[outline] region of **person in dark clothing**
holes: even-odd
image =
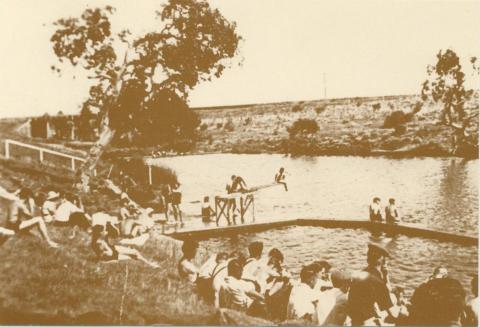
[[[213,221],[211,219],[212,215],[215,215],[215,211],[212,209],[210,204],[209,197],[207,196],[205,196],[203,200],[202,209],[201,208],[202,221],[205,222],[209,222]]]
[[[385,207],[385,217],[386,223],[393,224],[397,223],[399,217],[397,209],[395,205],[395,199],[391,198],[389,200],[389,205]]]
[[[245,180],[240,176],[232,175],[231,178],[230,191],[229,189],[228,193],[245,192],[247,191],[247,186]]]
[[[433,279],[419,286],[415,291],[411,299],[411,303],[409,323],[413,325],[461,326],[460,321],[465,308],[465,298],[466,294],[462,286],[458,280],[449,277]]]
[[[388,286],[388,273],[386,267],[386,259],[389,255],[388,251],[379,245],[371,243],[368,247],[367,260],[368,265],[365,269],[354,276],[348,298],[348,311],[352,321],[352,325],[379,325],[382,319],[389,315],[394,318],[397,318],[399,309],[392,302]]]
[[[288,192],[287,182],[286,184],[285,177],[285,171],[283,167],[281,167],[278,172],[275,176],[275,182],[279,184],[283,184],[286,192],[287,190]]]

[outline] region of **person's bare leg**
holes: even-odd
[[[180,209],[179,205],[176,205],[177,214],[179,218],[181,224],[183,224],[182,213],[181,209]]]
[[[58,244],[50,239],[45,223],[41,217],[36,217],[25,221],[21,222],[19,228],[21,230],[32,228],[32,227],[37,226],[42,237],[46,240],[49,245],[50,246],[55,248],[58,247]]]
[[[119,245],[115,246],[115,248],[118,252],[119,254],[126,255],[141,261],[154,268],[158,268],[159,266],[158,264],[152,261],[150,261],[141,255],[139,251],[135,249],[124,246],[118,246]]]

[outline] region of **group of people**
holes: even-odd
[[[11,193],[0,187],[0,196],[8,202],[5,225],[0,228],[0,233],[5,236],[12,236],[27,232],[36,227],[40,234],[50,247],[56,248],[60,245],[51,239],[48,230],[49,225],[71,229],[68,239],[74,239],[79,228],[91,234],[91,246],[98,259],[105,261],[115,260],[136,259],[143,261],[153,267],[158,267],[157,264],[145,259],[136,249],[129,247],[129,245],[140,245],[145,242],[148,237],[147,232],[154,226],[153,212],[151,208],[143,209],[131,200],[125,192],[121,194],[121,207],[118,216],[115,212],[111,214],[103,211],[89,215],[85,211],[80,198],[69,192],[60,193],[53,190],[35,193],[29,188],[23,187],[16,192]]]
[[[246,183],[244,178],[240,176],[236,175],[232,175],[230,179],[225,188],[228,195],[232,195],[236,193],[242,193],[251,192],[267,186],[263,186],[255,188],[249,188]],[[206,222],[210,222],[212,221],[211,217],[217,213],[213,210],[210,204],[210,197],[206,195],[203,199],[201,213],[202,221]],[[237,215],[237,208],[242,206],[237,205],[237,199],[232,196],[228,201],[226,209],[227,217],[227,221],[229,225],[231,224],[230,219],[230,212],[232,212],[233,220],[234,224],[237,223],[235,219]],[[286,174],[285,169],[281,167],[274,177],[274,184],[266,185],[269,186],[276,184],[279,184],[284,186],[285,191],[288,191],[286,180]]]
[[[284,267],[284,257],[281,251],[274,247],[264,255],[263,242],[253,242],[248,247],[248,258],[239,252],[229,253],[221,252],[212,256],[200,267],[195,266],[195,257],[199,246],[197,242],[187,239],[182,246],[183,255],[178,265],[179,276],[195,286],[197,293],[216,307],[238,310],[250,315],[267,319],[276,322],[286,322],[322,325],[365,325],[369,326],[382,325],[445,325],[449,326],[478,325],[478,275],[472,279],[472,294],[474,298],[467,302],[467,295],[459,281],[448,276],[447,268],[438,267],[426,281],[417,287],[409,302],[402,287],[393,287],[390,278],[390,272],[387,263],[390,253],[382,245],[374,243],[368,244],[366,269],[354,272],[333,267],[326,261],[315,261],[301,268],[298,280]]]
[[[389,224],[394,224],[399,222],[400,220],[399,214],[396,206],[394,198],[390,198],[388,204],[384,210],[384,214],[382,214],[381,199],[378,197],[374,197],[369,207],[369,213],[370,221],[380,223],[384,221]]]

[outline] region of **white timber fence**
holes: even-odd
[[[17,141],[9,139],[5,139],[5,159],[16,159],[33,163],[39,163],[60,168],[66,168],[75,171],[86,161],[86,159],[45,148],[38,146]],[[96,175],[96,171],[94,171],[94,175]]]

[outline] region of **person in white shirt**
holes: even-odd
[[[56,200],[58,199],[59,195],[59,194],[53,191],[48,191],[46,199],[42,206],[41,213],[42,213],[42,217],[46,223],[52,222],[54,219],[56,208],[57,207]]]
[[[243,272],[242,279],[251,281],[257,285],[257,290],[260,291],[260,286],[259,279],[261,272],[262,267],[262,263],[260,260],[262,256],[263,250],[263,242],[252,242],[248,247],[249,254],[249,258],[247,259],[245,264],[243,268]]]
[[[264,300],[262,295],[256,291],[254,285],[250,282],[242,280],[243,269],[240,263],[235,258],[229,262],[227,267],[228,275],[225,279],[220,289],[219,296],[219,306],[222,308],[234,309],[240,311],[247,312],[254,302],[255,300],[262,301]]]
[[[331,277],[333,288],[322,292],[317,306],[317,321],[319,325],[334,325],[343,326],[347,318],[347,308],[348,298],[347,294],[350,286],[351,279],[350,274],[341,270],[334,270],[331,275]]]
[[[294,285],[291,292],[287,309],[287,319],[302,320],[309,322],[316,322],[316,306],[319,300],[321,293],[314,289],[314,287],[317,281],[317,274],[311,266],[304,266],[301,271],[300,276],[300,284]]]
[[[178,271],[181,278],[186,278],[192,285],[197,281],[198,275],[199,270],[193,262],[197,253],[198,247],[198,242],[189,240],[185,240],[182,246],[183,257],[180,260],[178,267]]]
[[[226,253],[221,252],[217,255],[216,260],[216,264],[212,271],[210,276],[211,280],[211,285],[213,289],[214,299],[214,304],[217,309],[220,305],[219,302],[219,295],[221,287],[226,277],[228,277],[228,270],[227,268],[229,261],[234,259],[229,259]]]
[[[333,288],[332,281],[331,283],[330,276],[330,272],[331,266],[327,261],[323,260],[319,261],[315,261],[310,265],[314,270],[317,274],[317,282],[314,288],[320,292],[323,292],[329,289]]]
[[[64,226],[73,227],[72,232],[69,238],[72,239],[76,234],[77,229],[81,228],[85,230],[91,227],[91,217],[83,211],[82,205],[80,200],[76,201],[74,194],[68,193],[60,198],[60,203],[55,212],[54,219],[54,224],[57,226]],[[78,206],[74,203],[78,202]]]
[[[369,207],[370,221],[375,222],[382,222],[383,218],[382,217],[382,212],[380,204],[380,198],[376,197],[375,197]]]

